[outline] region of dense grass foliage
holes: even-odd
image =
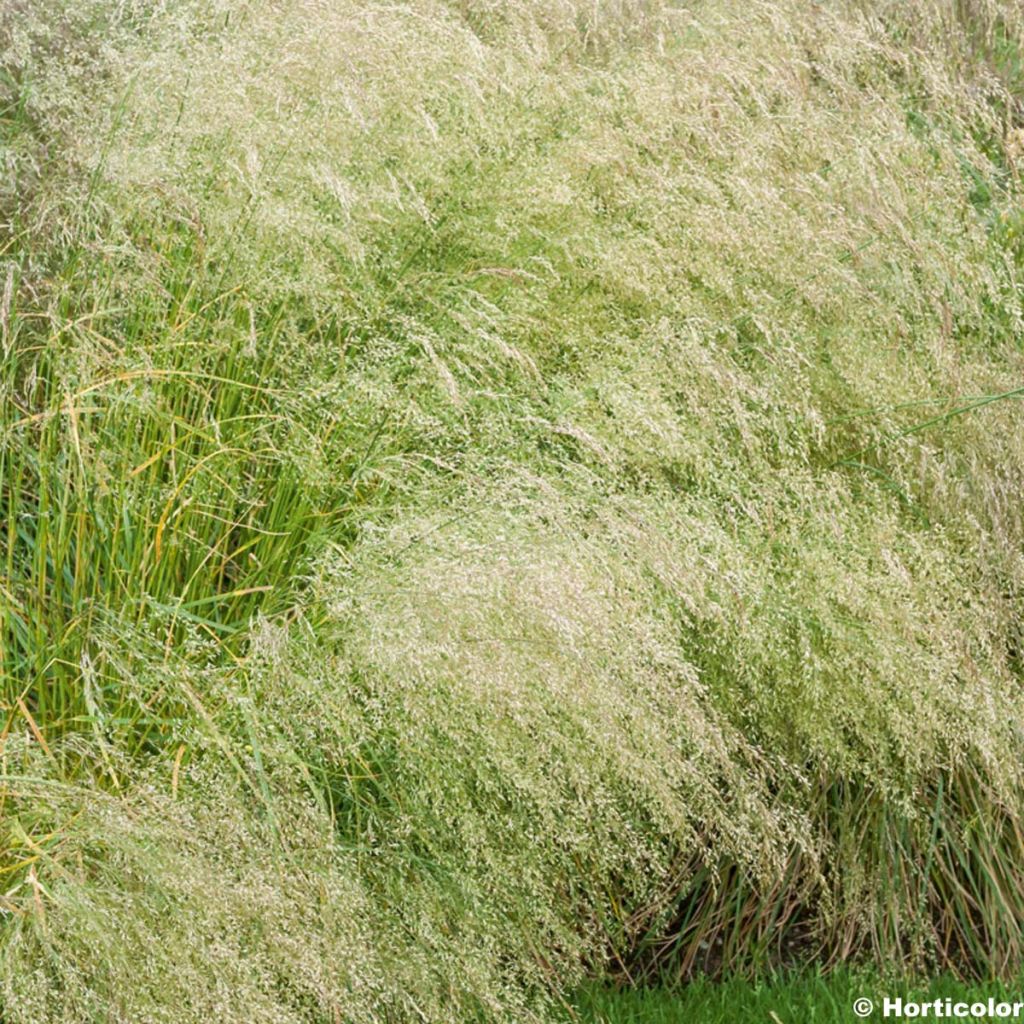
[[[697,980],[682,991],[593,988],[579,996],[567,1018],[591,1024],[731,1024],[736,1020],[768,1022],[772,1024],[846,1024],[859,1018],[852,1009],[856,1000],[866,998],[872,1001],[872,1011],[864,1020],[884,1020],[884,998],[920,1003],[946,1002],[987,1004],[989,999],[1012,1004],[1020,1000],[1020,988],[995,982],[969,984],[943,975],[923,986],[885,982],[872,975],[838,971],[826,977],[813,972],[767,978],[754,984],[736,979],[725,983],[709,983],[706,978]]]
[[[985,977],[1018,973],[1024,954],[1024,723],[1019,696],[1024,674],[1024,398],[1023,23],[1016,3],[629,2],[248,0],[17,0],[0,10],[0,816],[0,967],[5,1021],[436,1021],[549,1019],[584,977],[641,983],[852,960]]]

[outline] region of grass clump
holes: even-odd
[[[38,5],[29,0],[0,15],[3,186],[0,291],[0,697],[3,711],[0,970],[6,1020],[544,1020],[586,976],[640,983],[853,960],[990,978],[1021,969],[1021,563],[1020,18],[1013,5],[733,5],[240,2]]]

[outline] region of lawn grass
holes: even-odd
[[[859,1020],[883,1020],[884,999],[921,1003],[950,1000],[956,1003],[987,1003],[990,997],[1001,1003],[1022,1000],[1021,987],[999,982],[968,984],[946,975],[917,984],[900,981],[883,982],[875,974],[840,970],[825,976],[812,972],[783,975],[753,983],[745,979],[717,982],[699,979],[676,991],[595,988],[578,997],[574,1005],[576,1019],[587,1024],[733,1024],[738,1021],[771,1024],[847,1024]],[[855,1001],[865,998],[872,1000],[873,1010],[864,1017],[853,1011]]]

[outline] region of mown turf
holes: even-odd
[[[954,1003],[986,1003],[990,997],[999,1002],[1012,1003],[1024,999],[1021,986],[993,982],[965,984],[949,977],[937,977],[926,983],[914,985],[896,981],[885,983],[873,974],[854,974],[841,970],[824,977],[814,973],[781,976],[756,983],[740,980],[721,983],[697,980],[677,991],[622,989],[591,989],[578,997],[566,1019],[595,1024],[734,1024],[739,1021],[761,1024],[847,1024],[859,1020],[883,1020],[884,998],[927,1004],[949,999]],[[854,1003],[865,998],[872,1000],[873,1008],[863,1016],[854,1011]]]

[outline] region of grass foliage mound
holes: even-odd
[[[1024,503],[1024,208],[1024,22],[1016,3],[588,0],[273,0],[15,0],[0,11],[0,982],[4,1022],[322,1022],[542,1020],[584,976],[643,981],[856,959],[979,976],[1010,974],[1024,961]]]

